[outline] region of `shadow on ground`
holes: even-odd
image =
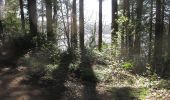
[[[41,72],[37,73],[27,80],[22,81],[22,84],[26,84],[32,86],[30,87],[38,88],[41,93],[41,97],[43,97],[43,99],[42,100],[61,100],[65,91],[66,91],[66,88],[64,84],[68,78],[68,73],[69,67],[68,69],[70,62],[71,64],[71,59],[69,58],[71,58],[69,54],[64,54],[62,55],[61,56],[61,57],[59,65],[52,73],[52,77],[54,78],[50,79],[47,79],[49,78],[42,80],[41,76],[42,77],[43,77],[45,73],[44,74],[41,70]],[[40,100],[42,99],[38,99]]]
[[[112,99],[115,100],[144,100],[146,96],[147,92],[148,91],[144,88],[138,88],[124,87],[115,87],[111,89],[112,93]]]
[[[19,83],[27,77],[25,77],[25,73],[27,69],[27,68],[19,66],[20,67],[13,67],[13,65],[7,66],[1,66],[0,71],[0,100],[37,100],[40,96],[41,98],[39,90],[38,92],[37,89],[29,86],[26,86],[22,84]],[[31,99],[32,98],[34,99]]]
[[[98,100],[97,96],[97,92],[96,88],[97,82],[98,81],[93,71],[93,63],[95,62],[91,61],[91,59],[89,55],[83,55],[83,58],[80,64],[80,70],[81,74],[80,74],[82,79],[84,88],[83,89],[83,100]]]

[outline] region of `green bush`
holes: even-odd
[[[79,63],[77,62],[75,63],[71,63],[69,66],[69,71],[72,72],[73,72],[79,69]]]
[[[122,65],[123,68],[129,70],[133,69],[134,67],[134,63],[132,62],[124,62]]]
[[[51,62],[55,64],[59,63],[60,54],[61,52],[56,45],[50,42],[43,44],[40,49],[43,53],[45,56],[46,54],[47,59]]]

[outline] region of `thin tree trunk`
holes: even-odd
[[[57,40],[56,38],[56,44],[58,44],[58,34],[57,36],[58,28],[58,0],[53,0],[53,13],[54,11],[53,18],[53,23],[54,27],[53,34],[57,34],[56,35]]]
[[[85,48],[84,45],[84,0],[79,0],[79,13],[80,11],[79,18],[79,34],[80,42],[80,46],[81,52],[83,52]]]
[[[169,14],[169,30],[168,37],[168,41],[169,47],[168,45],[169,50],[168,48],[169,54],[169,60],[170,58],[170,12]]]
[[[0,13],[0,39],[3,39],[3,27],[2,23],[3,15],[3,9],[4,3],[3,5],[3,0],[0,0],[0,8],[1,6]]]
[[[56,40],[55,39],[53,32],[53,27],[52,22],[53,24],[52,15],[52,0],[46,0],[46,11],[47,25],[47,40],[52,41]]]
[[[44,33],[44,0],[42,0],[41,3],[41,8],[42,12],[41,19],[42,17],[41,26],[41,32]]]
[[[68,32],[65,20],[64,15],[62,2],[63,1],[59,0],[60,4],[60,9],[62,20],[63,25],[64,29],[64,32],[67,39],[67,44],[69,49],[71,47],[70,44],[70,36]]]
[[[131,58],[133,49],[133,45],[132,36],[133,36],[131,32],[133,32],[129,29],[130,15],[130,5],[129,0],[124,0],[124,5],[125,9],[124,7],[125,11],[125,15],[128,19],[128,20],[125,24],[125,32],[126,32],[128,47],[127,45],[128,52],[127,50],[128,56],[128,58]]]
[[[2,20],[0,18],[0,40],[4,39],[3,38],[3,29]]]
[[[25,21],[23,8],[23,0],[20,0],[20,9],[21,19],[21,23],[22,27],[21,25],[22,29],[22,32],[25,33],[26,33],[25,28]]]
[[[111,38],[112,42],[112,47],[115,43],[116,46],[116,44],[117,40],[116,42],[117,37],[118,27],[118,25],[116,21],[118,16],[118,10],[117,6],[118,8],[117,4],[117,0],[112,0],[112,22],[111,27],[112,31],[111,35],[112,39]]]
[[[71,40],[72,48],[76,49],[77,47],[77,14],[76,10],[77,12],[76,7],[76,0],[73,0],[72,11],[72,22],[73,20],[72,25],[72,31]]]
[[[132,0],[131,9],[131,18],[133,24],[134,22],[134,4],[135,4]]]
[[[69,1],[65,0],[66,4],[66,15],[67,19],[66,17],[67,21],[66,24],[67,22],[67,34],[69,38],[70,36],[70,26],[69,13],[70,9],[69,11]],[[71,18],[73,17],[70,18],[72,22],[72,20]],[[70,37],[69,40],[67,41],[70,41]]]
[[[151,6],[150,10],[151,8],[150,17],[150,26],[149,39],[149,47],[148,58],[148,62],[151,63],[151,59],[152,47],[152,35],[153,21],[153,0],[151,0]]]
[[[123,26],[121,34],[121,55],[124,56],[125,54],[125,30],[124,26]]]
[[[102,49],[102,0],[99,0],[99,30],[98,37],[99,35],[98,42],[98,50],[101,51]]]
[[[55,25],[56,26],[57,26],[57,18],[58,20],[57,16],[58,6],[58,1],[57,0],[53,0],[53,13],[54,11],[53,18],[53,22]],[[55,28],[56,28],[57,27],[55,27]]]
[[[164,31],[164,23],[165,11],[164,13],[165,9],[165,0],[162,0],[161,7],[162,8],[161,15],[161,24],[162,38],[162,49],[163,47],[162,51],[162,55],[165,55],[163,54],[165,51],[165,49],[164,49],[166,45],[164,43],[167,41],[164,41],[164,36],[166,36],[165,32]],[[162,61],[161,72],[160,70],[162,77],[164,73],[163,73],[166,68],[166,61],[165,63],[163,59],[164,59],[162,56],[162,60],[161,63]]]

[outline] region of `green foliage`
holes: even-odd
[[[18,34],[20,30],[21,26],[20,20],[18,16],[19,5],[18,7],[19,3],[19,1],[17,0],[6,0],[5,11],[4,24],[5,28],[4,26],[6,33],[7,33],[11,35],[15,35],[13,34],[16,33]]]
[[[48,43],[43,44],[40,49],[46,56],[48,60],[49,58],[49,62],[50,60],[51,62],[56,64],[59,63],[60,54],[61,52],[56,45],[51,42],[46,42]]]
[[[45,66],[45,69],[47,73],[47,75],[51,76],[53,71],[57,69],[59,66],[57,65],[49,64]]]
[[[134,63],[132,62],[124,62],[122,65],[123,68],[129,70],[133,69],[134,67]]]
[[[101,68],[103,67],[99,68],[98,68],[94,70],[96,76],[98,80],[103,81],[101,82],[106,82],[111,81],[112,75],[112,69],[111,69],[107,67],[108,68]],[[97,66],[95,67],[99,67],[100,66]]]
[[[120,25],[124,25],[122,24],[128,21],[128,18],[124,16],[120,16],[118,20],[117,21]]]
[[[69,66],[69,71],[72,72],[73,72],[79,69],[79,64],[81,63],[75,62],[73,64],[72,62]]]
[[[108,45],[103,46],[106,47],[102,52],[100,52],[97,50],[95,50],[93,51],[95,56],[96,62],[97,64],[106,65],[110,64],[112,60],[113,57],[112,52],[112,51]]]
[[[40,79],[42,77],[46,75],[47,71],[45,68],[46,65],[43,63],[38,61],[37,59],[33,58],[29,58],[29,60],[27,59],[25,63],[24,61],[25,65],[27,62],[27,66],[31,67],[30,68],[30,70],[27,74],[29,78],[35,80],[35,81]]]
[[[49,60],[48,62],[49,59],[44,56],[46,55],[41,52],[35,52],[31,51],[24,55],[24,57],[20,58],[20,64],[24,65],[25,66],[30,67],[30,71],[28,73],[28,77],[32,79],[40,79],[41,77],[48,76],[52,76],[52,72],[58,68],[58,65],[54,64],[49,64]]]
[[[134,88],[126,87],[122,87],[120,88],[112,88],[113,99],[114,98],[116,100],[145,100],[146,98],[147,92],[148,94],[148,89],[144,88]]]

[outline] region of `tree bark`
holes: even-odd
[[[102,49],[102,0],[99,0],[99,27],[98,40],[98,50],[101,51]]]
[[[125,48],[129,49],[127,51],[128,56],[127,54],[128,58],[131,58],[133,49],[133,40],[132,42],[133,38],[132,40],[133,35],[131,30],[129,26],[130,20],[130,4],[129,0],[124,0],[124,6],[125,12],[124,17],[125,15],[128,19],[127,22],[125,22],[124,26],[125,24],[125,29],[127,40],[127,47]]]
[[[149,45],[148,58],[148,62],[151,63],[151,59],[152,47],[152,36],[153,22],[153,0],[151,0],[151,6],[150,10],[151,8],[150,17],[150,24],[149,37]]]
[[[169,50],[168,48],[169,54],[169,60],[170,58],[170,12],[169,14],[169,28],[168,37],[168,41],[169,47],[168,45]]]
[[[23,7],[23,0],[20,0],[20,8],[21,20],[21,26],[22,24],[21,28],[23,33],[26,33],[25,28],[25,20]]]
[[[0,38],[3,42],[3,22],[2,24],[3,16],[3,9],[5,4],[3,3],[6,1],[0,0]]]
[[[53,32],[53,24],[52,26],[53,21],[52,16],[52,0],[45,0],[46,2],[46,12],[47,26],[47,40],[52,41],[56,40],[55,39]]]
[[[77,48],[77,14],[76,10],[77,12],[76,7],[76,0],[73,0],[72,11],[72,31],[71,40],[72,48],[75,49]]]
[[[28,0],[28,7],[29,21],[30,29],[30,33],[32,37],[37,36],[37,32],[38,34],[37,29],[37,11],[36,4],[36,0]]]
[[[58,6],[58,1],[57,0],[53,0],[53,13],[54,11],[53,18],[53,22],[56,26],[57,24],[57,18],[58,20],[57,16]]]
[[[69,8],[69,1],[65,0],[64,3],[65,1],[66,9],[66,16],[67,22],[66,20],[66,25],[67,29],[66,27],[67,31],[66,29],[67,33],[67,37],[69,37],[68,40],[70,43],[71,41],[70,40],[70,21],[72,21],[72,17],[69,18],[70,11]],[[73,30],[71,29],[71,32]],[[71,26],[72,29],[72,25]],[[71,43],[70,44],[71,46]],[[69,47],[70,47],[70,46],[69,45]]]
[[[118,22],[117,24],[118,11],[117,0],[112,0],[112,22],[111,27],[112,31],[111,34],[112,46],[115,44],[116,45],[117,34],[118,30]]]
[[[135,57],[139,57],[140,55],[141,45],[140,41],[141,37],[141,27],[142,23],[141,25],[142,16],[143,4],[143,0],[137,0],[137,7],[136,10],[137,16],[136,20],[137,18],[136,23],[135,37],[134,46],[134,55]]]
[[[162,29],[161,25],[162,27],[161,14],[162,14],[161,11],[161,0],[156,0],[156,16],[155,31],[155,36],[154,51],[154,56],[153,69],[156,73],[160,73],[162,68],[161,69],[162,65],[162,43],[163,39],[162,41],[163,36]]]
[[[41,21],[42,19],[41,24],[41,32],[44,33],[44,0],[42,0],[41,3],[41,8],[42,12],[41,19],[42,17]]]
[[[79,18],[79,34],[80,42],[80,46],[81,52],[83,52],[85,47],[84,46],[84,0],[79,0],[79,13],[80,11]]]

